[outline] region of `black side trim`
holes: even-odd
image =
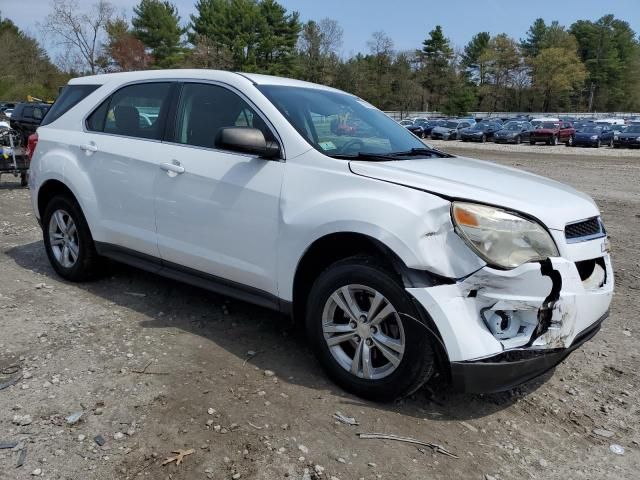
[[[156,274],[192,285],[216,293],[287,314],[291,310],[290,302],[282,301],[276,296],[262,290],[251,287],[210,274],[162,260],[158,258],[116,245],[100,242],[95,243],[98,254],[128,265]]]
[[[607,311],[603,316],[577,336],[569,348],[543,350],[539,349],[517,350],[501,353],[495,356],[475,361],[451,362],[452,385],[454,390],[461,392],[474,393],[494,393],[508,390],[527,382],[541,375],[554,368],[576,349],[596,335],[605,319],[610,315]]]

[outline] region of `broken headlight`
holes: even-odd
[[[558,250],[549,233],[538,223],[513,213],[494,207],[484,205],[462,202],[454,202],[452,208],[452,217],[456,231],[477,254],[489,264],[500,268],[511,269],[530,261],[539,260],[558,255]]]

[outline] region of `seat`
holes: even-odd
[[[114,110],[114,116],[117,133],[129,136],[139,136],[140,124],[140,117],[137,108],[133,106],[123,105],[117,105]]]

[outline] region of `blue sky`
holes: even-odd
[[[558,20],[561,24],[568,25],[578,19],[596,19],[609,12],[630,23],[634,30],[640,34],[640,1],[636,0],[451,0],[447,1],[359,0],[280,0],[288,9],[299,11],[303,20],[331,17],[339,21],[344,30],[343,56],[366,50],[366,43],[372,32],[379,30],[385,31],[394,41],[396,50],[417,49],[427,34],[435,25],[440,24],[455,46],[463,47],[477,31],[488,31],[493,34],[504,32],[517,39],[521,39],[535,18],[542,17],[547,21]],[[41,21],[49,11],[50,0],[0,0],[0,10],[3,16],[11,19],[32,35],[38,36],[36,22]],[[178,7],[182,20],[186,23],[194,9],[195,0],[172,0]],[[111,0],[118,8],[130,17],[135,0]],[[80,0],[79,4],[89,4],[92,0]]]

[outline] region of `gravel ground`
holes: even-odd
[[[232,479],[500,479],[637,479],[640,468],[640,410],[638,406],[640,359],[637,313],[640,309],[637,239],[640,235],[640,163],[613,155],[619,151],[535,147],[536,154],[528,153],[530,146],[472,145],[448,141],[444,147],[453,153],[486,158],[565,181],[595,196],[612,238],[617,287],[611,316],[598,334],[550,374],[510,393],[486,396],[453,394],[435,384],[396,404],[376,404],[345,394],[326,379],[304,342],[303,335],[285,319],[269,311],[114,264],[105,279],[85,284],[69,284],[56,277],[45,258],[40,232],[31,214],[28,191],[4,177],[0,187],[0,370],[17,363],[21,368],[15,375],[5,369],[0,383],[22,376],[16,384],[0,391],[0,442],[18,442],[18,447],[0,449],[0,479]],[[460,458],[401,443],[359,439],[355,432],[381,432],[399,434],[439,444]],[[194,449],[180,465],[161,463],[178,450]],[[357,419],[358,427],[338,423],[332,416],[336,411]],[[611,444],[625,448],[622,456],[611,451]],[[83,416],[75,423],[68,416],[81,411]],[[16,469],[16,462],[24,454],[24,465]]]

